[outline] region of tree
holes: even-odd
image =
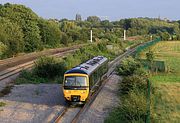
[[[58,26],[59,26],[57,22],[51,21],[49,21],[41,19],[39,22],[38,27],[39,25],[40,31],[41,39],[44,45],[48,45],[48,47],[55,47],[59,45],[60,44],[61,36],[62,35],[60,30]]]
[[[37,26],[39,18],[32,10],[22,5],[12,4],[8,4],[10,3],[6,4],[2,7],[0,9],[0,16],[6,18],[10,20],[11,22],[16,23],[22,28],[24,35],[25,47],[25,51],[28,52],[35,51],[37,49],[41,49],[42,44],[41,43],[41,39],[40,34],[39,27]]]
[[[18,53],[23,51],[24,49],[24,41],[23,36],[24,36],[21,28],[15,23],[9,22],[11,21],[5,18],[1,18],[0,16],[0,38],[1,46],[6,47],[7,50],[4,53],[8,56],[16,55]]]
[[[149,63],[151,71],[152,71],[153,67],[154,55],[153,51],[152,50],[148,50],[150,51],[146,53],[146,58]]]
[[[66,47],[68,44],[68,38],[66,34],[64,33],[62,33],[62,36],[61,43],[65,45]]]
[[[77,25],[73,22],[67,21],[64,21],[60,22],[60,30],[63,32],[68,32],[70,30],[77,28]]]
[[[119,75],[125,75],[123,76],[132,75],[134,72],[135,71],[141,67],[141,65],[139,61],[137,61],[131,57],[129,57],[125,59],[120,63],[120,66],[117,71],[118,71]]]
[[[88,18],[87,16],[87,21],[95,24],[98,23],[100,23],[101,19],[99,17],[95,16],[89,16]]]

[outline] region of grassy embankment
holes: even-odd
[[[176,123],[180,122],[180,41],[163,41],[165,42],[160,42],[153,46],[151,48],[155,55],[155,59],[158,60],[165,61],[166,68],[166,72],[164,73],[154,73],[150,78],[151,81],[157,89],[155,100],[155,105],[153,113],[155,120],[155,122],[160,123]],[[141,54],[142,59],[144,56],[145,58],[145,53],[148,51],[146,51]]]

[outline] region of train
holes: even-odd
[[[85,104],[85,103],[89,98],[92,93],[94,93],[101,84],[101,81],[107,76],[106,74],[108,70],[108,58],[107,58],[103,56],[97,56],[93,58],[73,68],[69,70],[64,73],[63,86],[63,91],[64,97],[67,103],[74,104],[72,103],[79,104]]]

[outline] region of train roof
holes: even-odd
[[[96,56],[98,57],[94,57],[94,58],[87,61],[86,62],[79,65],[75,67],[70,70],[66,71],[65,74],[76,73],[88,74],[89,75],[100,66],[105,62],[109,60],[105,57],[101,56]]]

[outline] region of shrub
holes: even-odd
[[[119,67],[118,67],[117,71],[119,75],[125,75],[123,76],[131,75],[135,72],[134,71],[141,67],[141,65],[139,61],[137,61],[131,57],[129,57],[127,58],[121,62]]]
[[[132,90],[127,94],[129,95],[126,95],[121,98],[122,102],[118,107],[111,112],[109,116],[105,121],[105,123],[136,123],[144,123],[146,114],[146,96],[144,92],[140,92],[139,90]]]
[[[134,75],[137,75],[142,77],[147,78],[148,74],[147,70],[146,70],[142,67],[139,68],[134,71]]]
[[[40,77],[39,77],[32,72],[31,71],[23,70],[20,74],[20,75],[15,81],[16,84],[26,84],[27,83],[36,84],[48,82],[48,79]]]
[[[54,57],[43,57],[39,58],[35,63],[35,66],[34,73],[40,77],[47,78],[54,78],[58,76],[63,76],[64,72],[66,71],[66,67],[65,63],[61,60],[58,59]]]
[[[143,77],[136,75],[132,75],[134,76],[128,76],[123,78],[122,82],[120,84],[121,93],[123,94],[127,94],[130,90],[132,90],[136,88],[140,90],[145,91],[147,88],[147,84],[146,79],[143,78]]]

